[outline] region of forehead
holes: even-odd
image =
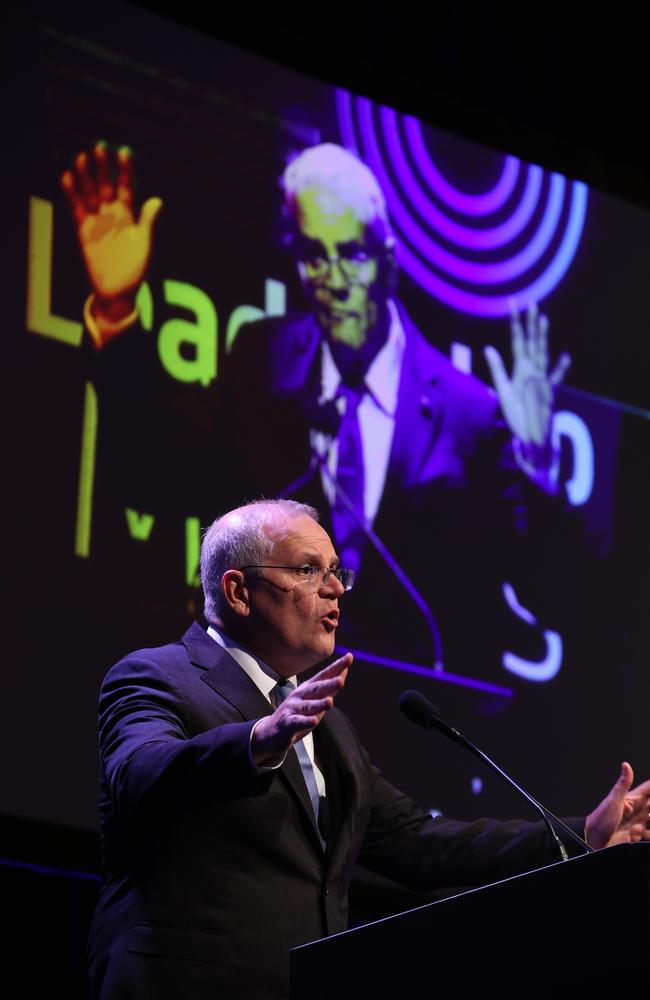
[[[269,533],[273,541],[272,558],[279,563],[298,564],[310,559],[317,561],[321,565],[329,565],[337,559],[330,537],[319,523],[307,515],[281,521],[270,529]]]
[[[333,244],[364,240],[367,227],[365,219],[367,212],[361,205],[354,205],[348,200],[343,200],[339,193],[314,186],[304,189],[296,195],[295,201],[296,209],[296,219],[300,232],[308,238],[318,240],[326,244]]]

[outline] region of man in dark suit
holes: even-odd
[[[559,492],[557,464],[550,433],[554,391],[569,363],[565,356],[548,372],[547,321],[532,308],[525,325],[513,317],[514,373],[510,380],[495,349],[486,352],[498,395],[477,379],[457,370],[413,324],[395,295],[394,240],[381,188],[368,168],[349,152],[330,143],[306,149],[288,166],[283,178],[289,249],[295,259],[309,312],[257,322],[238,331],[224,374],[225,410],[236,426],[241,467],[233,478],[245,492],[305,496],[323,511],[344,561],[373,581],[372,637],[362,631],[369,612],[353,596],[348,620],[356,627],[349,641],[374,652],[427,662],[446,660],[455,672],[497,674],[499,621],[507,616],[500,586],[508,579],[537,613],[552,611],[548,581],[556,576],[554,564],[544,580],[544,564],[562,544],[547,545],[563,532],[561,504],[548,499]],[[382,634],[375,620],[387,621],[397,599],[409,623],[398,639],[393,628]],[[481,647],[471,644],[480,635]]]
[[[463,823],[428,815],[386,781],[369,760],[347,718],[332,706],[347,679],[352,657],[347,653],[301,684],[302,673],[332,656],[339,617],[339,600],[353,582],[353,572],[343,567],[314,510],[291,501],[262,501],[232,511],[209,527],[202,545],[202,574],[208,632],[195,623],[177,644],[133,652],[108,671],[100,697],[100,738],[102,773],[101,826],[104,879],[89,942],[93,996],[102,1000],[230,996],[271,1000],[287,996],[289,948],[346,928],[349,879],[354,862],[414,887],[478,884],[554,860],[543,824],[484,820]],[[650,838],[646,825],[650,795],[650,780],[631,792],[632,770],[626,763],[618,783],[584,823],[592,847]]]

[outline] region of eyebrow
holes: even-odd
[[[317,554],[313,552],[306,552],[303,556],[301,561],[316,564],[320,566],[321,564],[320,560]],[[330,566],[327,568],[337,568],[340,564],[340,557],[336,556],[330,563]]]

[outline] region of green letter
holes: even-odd
[[[98,415],[97,395],[92,383],[87,381],[85,390],[84,413],[83,417],[79,482],[75,542],[75,554],[86,559],[90,551],[91,524]]]
[[[161,363],[171,376],[182,382],[199,382],[206,387],[217,375],[217,313],[211,300],[203,291],[193,285],[172,280],[166,280],[163,285],[166,302],[186,309],[195,314],[195,321],[172,319],[164,323],[159,332],[158,350]]]
[[[51,314],[51,283],[53,228],[53,208],[51,202],[35,197],[30,197],[26,326],[29,331],[53,338],[76,347],[80,345],[83,333],[83,324]]]
[[[198,572],[200,557],[200,523],[199,518],[193,517],[188,517],[185,521],[186,559],[186,585],[193,587],[200,587],[201,583]]]
[[[266,316],[275,316],[284,315],[286,311],[286,286],[281,282],[271,278],[265,280],[265,309],[261,311],[258,307],[245,305],[239,306],[234,309],[228,321],[226,332],[226,352],[230,353],[236,337],[242,325],[262,318]]]
[[[130,535],[137,540],[144,541],[148,540],[150,534],[154,523],[154,515],[148,514],[141,514],[135,510],[130,508],[125,508],[125,513]]]

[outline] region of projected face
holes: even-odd
[[[383,341],[385,333],[381,320],[385,311],[385,295],[380,288],[379,277],[381,248],[368,232],[368,227],[350,204],[344,204],[336,194],[317,187],[307,187],[297,194],[295,201],[295,217],[299,232],[296,247],[299,271],[304,289],[313,307],[320,326],[333,344],[343,345],[355,351],[360,351],[378,337]]]

